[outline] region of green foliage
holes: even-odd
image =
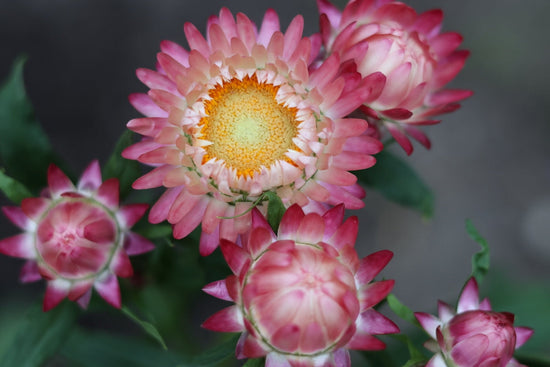
[[[152,366],[159,367],[173,367],[177,365],[181,359],[181,357],[137,339],[126,336],[122,337],[113,335],[106,332],[93,332],[80,330],[76,329],[70,336],[61,350],[61,355],[71,362],[70,366],[87,367],[148,367]]]
[[[33,191],[37,191],[46,185],[46,174],[48,165],[53,162],[59,164],[48,139],[35,117],[33,108],[26,95],[23,79],[23,68],[26,57],[19,57],[14,63],[11,73],[0,89],[0,165],[4,166],[9,175],[26,186]]]
[[[470,220],[466,220],[466,230],[470,237],[480,245],[482,249],[478,252],[473,255],[472,260],[472,274],[476,279],[479,284],[488,272],[490,263],[490,256],[489,247],[487,241],[481,236],[477,230],[473,225]]]
[[[75,304],[65,301],[51,311],[44,313],[39,305],[31,308],[13,340],[11,345],[0,358],[0,365],[3,367],[40,367],[59,350],[63,343],[67,340],[76,319],[77,313],[77,307]]]
[[[244,365],[242,366],[245,367],[263,367],[265,364],[265,360],[262,358],[256,358],[254,359],[248,359]]]
[[[407,335],[403,334],[397,334],[395,335],[391,335],[394,339],[398,340],[407,346],[410,357],[407,361],[402,367],[408,367],[425,366],[428,359],[422,352],[420,352],[411,339]]]
[[[377,163],[372,167],[365,170],[353,172],[357,175],[360,182],[373,189],[379,192],[388,199],[403,206],[411,208],[420,212],[424,217],[429,218],[433,217],[434,207],[434,196],[431,190],[409,165],[404,161],[386,150],[376,155]]]
[[[213,367],[218,366],[230,358],[234,358],[236,345],[240,334],[237,334],[232,336],[225,341],[212,348],[209,349],[183,363],[178,365],[178,367]]]
[[[119,179],[120,185],[120,195],[123,200],[132,190],[132,183],[141,175],[141,171],[139,163],[133,160],[128,160],[122,157],[121,154],[124,149],[132,144],[132,137],[133,133],[128,130],[122,134],[117,143],[113,152],[109,158],[103,170],[104,179],[115,177]]]
[[[275,233],[277,233],[279,225],[281,221],[282,217],[286,210],[279,196],[275,193],[271,191],[264,194],[268,199],[268,207],[267,218],[268,222]]]
[[[20,203],[24,198],[31,197],[32,193],[21,183],[5,174],[4,170],[0,168],[0,189],[9,200],[16,204],[20,204]]]
[[[412,324],[420,327],[420,325],[414,314],[412,310],[401,302],[397,297],[390,293],[387,297],[387,301],[389,306],[395,314],[404,320]]]
[[[162,337],[156,327],[152,324],[146,321],[140,319],[131,311],[127,307],[123,306],[121,310],[127,317],[136,323],[148,334],[152,337],[162,346],[164,350],[168,349]]]

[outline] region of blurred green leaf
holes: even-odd
[[[268,200],[268,207],[267,218],[268,222],[275,233],[277,233],[282,217],[286,210],[280,198],[276,193],[269,191],[264,194]]]
[[[124,159],[121,155],[122,151],[133,143],[132,140],[133,133],[128,130],[122,134],[104,168],[103,173],[104,180],[115,177],[119,179],[120,185],[120,195],[123,200],[132,190],[132,184],[141,174],[140,164],[137,161]]]
[[[403,367],[425,366],[428,359],[414,344],[408,335],[402,334],[392,334],[390,336],[406,345],[409,352],[410,357],[404,365]]]
[[[265,359],[263,358],[255,358],[253,359],[248,359],[244,365],[242,366],[245,367],[263,367],[265,364]]]
[[[355,171],[354,174],[358,177],[359,181],[379,192],[388,199],[402,205],[419,211],[424,217],[429,218],[433,217],[434,207],[434,196],[431,190],[409,165],[404,161],[388,151],[383,151],[376,155],[377,163],[372,167],[365,170]]]
[[[30,309],[10,347],[6,351],[4,355],[0,357],[0,366],[5,367],[40,367],[51,357],[55,354],[67,339],[75,322],[77,314],[77,306],[65,300],[58,306],[46,313],[42,311],[41,306],[36,305]]]
[[[387,295],[387,301],[389,306],[395,314],[404,320],[410,322],[411,324],[421,327],[413,312],[410,308],[405,305],[392,294]]]
[[[53,162],[59,164],[48,139],[35,117],[33,108],[26,95],[23,78],[23,68],[27,57],[18,57],[14,63],[11,73],[0,89],[0,164],[5,167],[10,176],[19,181],[33,191],[37,191],[46,185],[46,174],[49,164]]]
[[[178,365],[178,367],[213,367],[219,365],[230,358],[234,358],[236,345],[240,334],[236,334],[227,339],[227,340],[212,348],[208,349],[202,353],[190,359],[189,361],[182,364]]]
[[[480,284],[487,273],[489,269],[490,261],[490,256],[489,247],[487,241],[481,236],[477,230],[473,225],[470,220],[466,220],[466,230],[470,237],[480,245],[482,249],[478,252],[473,255],[472,260],[472,276],[474,276],[479,284]]]
[[[5,174],[4,169],[0,168],[0,189],[9,200],[16,204],[20,204],[20,203],[24,198],[31,197],[32,193],[21,183]]]
[[[152,367],[173,367],[177,365],[181,359],[181,357],[169,352],[153,346],[143,341],[128,336],[114,335],[104,332],[84,332],[81,330],[75,330],[65,344],[61,351],[61,355],[72,362],[71,366],[88,367]]]
[[[137,323],[144,331],[158,341],[161,346],[162,346],[164,350],[167,350],[167,347],[162,337],[155,326],[148,322],[140,319],[131,311],[126,307],[122,305],[121,311],[133,321]]]

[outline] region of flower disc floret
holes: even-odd
[[[139,69],[137,75],[150,89],[148,94],[135,94],[130,97],[131,103],[147,117],[133,120],[127,124],[130,129],[144,136],[142,140],[124,151],[123,156],[154,166],[153,170],[135,182],[134,187],[140,189],[164,186],[167,190],[152,209],[149,218],[154,224],[167,219],[173,226],[174,237],[182,239],[202,222],[201,251],[203,255],[211,253],[219,243],[219,238],[234,240],[249,229],[251,207],[257,206],[265,213],[265,192],[275,192],[287,207],[295,203],[313,210],[325,210],[325,206],[343,203],[348,208],[362,208],[364,192],[356,183],[356,177],[348,171],[368,168],[376,162],[371,155],[381,150],[379,140],[361,135],[369,126],[365,120],[344,117],[361,105],[371,92],[369,81],[362,80],[357,73],[341,73],[338,56],[331,57],[314,70],[309,68],[319,52],[320,44],[318,36],[302,37],[303,19],[297,15],[283,34],[280,29],[277,14],[271,10],[267,11],[259,30],[244,14],[237,14],[236,18],[226,9],[221,9],[219,16],[210,18],[205,39],[189,22],[184,28],[191,52],[167,40],[161,44],[157,71]]]
[[[144,204],[133,204],[119,207],[118,179],[112,179],[102,182],[99,165],[96,160],[87,167],[76,187],[60,169],[53,165],[48,169],[48,186],[42,197],[24,199],[19,207],[4,207],[3,211],[10,220],[25,232],[0,241],[0,253],[12,256],[28,259],[21,273],[21,281],[28,282],[43,278],[48,281],[44,303],[45,312],[54,307],[66,297],[84,307],[89,303],[92,287],[111,305],[119,308],[121,303],[117,277],[128,277],[134,274],[128,256],[143,253],[153,249],[153,243],[129,230],[144,214],[148,206]]]
[[[496,367],[527,367],[518,363],[513,357],[514,351],[526,342],[533,333],[532,329],[524,327],[514,327],[514,315],[507,312],[494,312],[487,298],[480,302],[478,296],[478,287],[475,278],[471,278],[467,283],[462,292],[455,312],[444,302],[439,302],[439,317],[420,312],[414,314],[417,319],[433,340],[428,341],[424,346],[435,353],[428,363],[426,367],[469,367],[473,366]]]
[[[457,102],[470,96],[472,92],[467,90],[443,89],[458,73],[463,67],[469,52],[457,49],[462,41],[462,36],[456,32],[440,33],[443,14],[441,10],[435,9],[419,14],[411,7],[401,2],[384,0],[351,0],[342,12],[327,0],[317,0],[321,16],[321,32],[327,55],[338,54],[343,61],[352,60],[361,74],[367,76],[376,73],[382,73],[384,77],[377,79],[377,97],[365,102],[361,109],[366,115],[369,121],[385,127],[409,155],[414,149],[406,135],[410,135],[429,149],[431,141],[415,126],[422,125],[430,125],[438,123],[434,116],[453,111],[460,107]]]
[[[353,246],[357,233],[357,219],[353,217],[342,223],[344,210],[341,205],[329,210],[322,216],[316,213],[305,214],[299,206],[293,204],[284,215],[277,236],[273,233],[264,218],[257,210],[253,210],[253,229],[245,236],[243,248],[228,240],[221,240],[221,250],[234,274],[223,281],[215,282],[203,288],[206,292],[219,298],[235,302],[235,305],[218,312],[202,324],[206,328],[218,331],[243,332],[237,347],[237,358],[253,358],[266,356],[266,366],[350,366],[348,349],[373,350],[383,349],[386,345],[372,335],[398,332],[398,326],[372,308],[390,292],[394,284],[392,280],[372,282],[374,278],[391,259],[392,253],[388,251],[380,251],[360,260]]]

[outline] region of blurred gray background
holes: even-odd
[[[485,0],[409,0],[418,12],[441,7],[445,13],[443,31],[460,31],[464,36],[463,47],[473,52],[466,66],[453,83],[453,87],[474,90],[475,94],[455,113],[443,116],[443,123],[425,129],[434,144],[430,152],[417,144],[409,161],[436,193],[436,211],[433,220],[425,221],[417,213],[390,203],[372,191],[366,197],[366,209],[361,212],[360,256],[381,249],[393,249],[395,256],[383,275],[396,279],[395,294],[416,310],[433,311],[437,299],[453,302],[470,271],[470,257],[479,247],[466,236],[464,221],[469,217],[491,245],[492,264],[496,271],[525,284],[537,283],[550,284],[550,120],[550,48],[548,40],[550,33],[550,0],[502,0],[497,2]],[[103,165],[128,120],[140,116],[127,101],[129,93],[146,91],[133,72],[138,67],[153,68],[160,41],[168,39],[184,44],[183,22],[191,21],[203,32],[207,18],[225,5],[235,13],[241,11],[257,22],[261,21],[264,11],[270,7],[277,9],[284,29],[295,14],[303,14],[306,21],[305,35],[318,30],[318,17],[315,0],[289,0],[271,1],[243,0],[226,1],[144,0],[0,0],[0,80],[6,77],[15,58],[25,52],[29,57],[25,72],[27,89],[37,114],[56,150],[78,173],[93,159],[98,158]],[[19,286],[17,278],[21,261],[0,256],[0,300],[15,296],[40,298],[43,287]],[[0,221],[1,238],[17,232],[3,217]]]

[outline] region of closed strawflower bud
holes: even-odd
[[[266,356],[266,367],[324,367],[335,366],[342,367],[350,365],[349,349],[368,350],[385,349],[385,344],[372,335],[400,332],[396,325],[372,307],[384,299],[393,287],[394,280],[372,281],[391,259],[391,251],[379,251],[360,260],[354,248],[358,225],[357,218],[352,217],[341,224],[344,212],[342,205],[329,210],[322,216],[315,213],[305,214],[299,206],[295,205],[290,207],[284,215],[276,236],[258,210],[253,212],[253,228],[241,247],[233,242],[222,240],[220,246],[225,258],[234,274],[225,280],[212,283],[204,289],[207,293],[236,304],[215,314],[203,323],[204,327],[216,331],[243,332],[237,347],[237,358],[254,358]]]
[[[471,310],[454,316],[437,334],[438,341],[446,360],[452,361],[456,366],[465,367],[470,366],[503,367],[512,359],[516,344],[516,333],[513,325],[514,317],[511,313],[500,313],[491,311]]]
[[[103,182],[98,162],[94,161],[87,168],[76,186],[70,180],[58,167],[51,165],[48,171],[48,187],[41,197],[23,199],[20,207],[6,207],[2,208],[5,215],[25,232],[0,241],[0,253],[28,260],[21,271],[21,281],[26,282],[35,281],[43,278],[47,280],[47,286],[43,307],[45,312],[54,307],[66,297],[84,307],[88,305],[93,287],[109,304],[120,308],[121,302],[117,276],[128,277],[134,273],[128,256],[143,253],[153,249],[153,243],[129,230],[143,215],[148,208],[147,204],[133,204],[119,207],[119,179],[110,179]]]
[[[426,313],[415,313],[416,317],[422,326],[430,335],[434,339],[427,342],[425,346],[435,353],[425,367],[517,367],[522,366],[513,357],[514,351],[528,340],[533,333],[532,329],[524,327],[514,327],[514,315],[507,312],[493,312],[487,298],[480,303],[478,297],[478,288],[475,278],[471,278],[466,285],[460,297],[457,308],[456,313],[445,303],[439,301],[439,318]]]
[[[457,103],[471,95],[472,91],[455,89],[444,89],[463,67],[470,52],[458,48],[462,41],[462,36],[455,32],[440,33],[444,13],[439,8],[419,14],[411,7],[401,2],[386,0],[351,0],[341,12],[327,0],[318,0],[322,37],[327,55],[336,54],[344,61],[352,60],[363,77],[378,81],[372,86],[377,92],[370,95],[361,109],[368,115],[368,120],[386,128],[409,155],[413,149],[407,135],[412,137],[429,148],[430,143],[427,137],[415,126],[435,124],[439,122],[435,116],[455,110],[461,106]]]

